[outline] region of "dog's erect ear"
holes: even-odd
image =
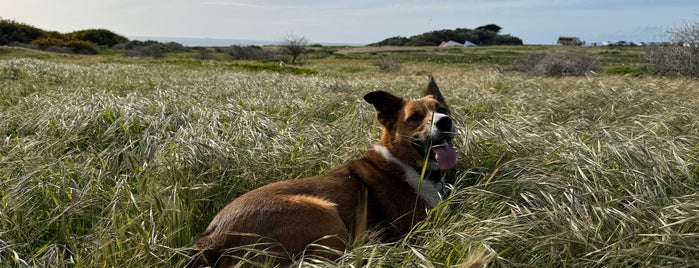
[[[377,112],[377,117],[382,124],[386,120],[395,115],[398,110],[401,109],[404,100],[399,97],[384,91],[376,91],[368,93],[364,96],[364,100],[374,106]]]
[[[428,85],[424,93],[424,96],[431,95],[438,101],[441,102],[445,102],[444,98],[439,89],[431,73],[428,77],[429,80]]]

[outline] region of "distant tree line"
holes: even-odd
[[[376,43],[369,44],[369,46],[436,46],[440,44],[444,41],[453,41],[461,43],[468,41],[480,46],[495,45],[524,45],[520,38],[506,34],[498,34],[503,27],[493,24],[488,24],[474,29],[463,28],[438,30],[408,37],[397,36],[388,38]]]
[[[129,40],[128,38],[105,29],[92,29],[80,30],[68,33],[60,33],[56,31],[47,31],[27,24],[5,19],[0,19],[0,45],[17,46],[56,52],[66,53],[87,54],[94,54],[98,53],[97,47],[105,47],[120,50],[124,50],[124,55],[134,57],[152,57],[156,58],[163,57],[167,52],[188,50],[185,46],[175,42],[162,43],[157,41],[147,41]]]
[[[170,52],[198,50],[200,59],[216,59],[207,48],[190,48],[176,42],[162,42],[151,40],[144,41],[136,40],[130,40],[126,37],[105,29],[89,29],[76,31],[68,33],[62,33],[55,31],[47,31],[21,22],[0,18],[0,46],[13,46],[62,53],[89,54],[99,54],[98,48],[105,48],[123,51],[123,55],[129,57],[142,57],[161,58]],[[283,38],[279,45],[281,50],[268,50],[258,46],[245,46],[233,45],[229,47],[228,55],[233,59],[254,60],[272,60],[277,61],[284,58],[281,54],[290,55],[291,63],[295,63],[298,57],[309,52],[315,52],[315,54],[330,53],[319,45],[322,49],[310,49],[308,45],[308,39],[304,36],[289,34]],[[217,52],[224,49],[216,48]]]

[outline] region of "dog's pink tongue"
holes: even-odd
[[[454,167],[456,163],[456,153],[454,149],[449,145],[445,144],[446,145],[433,147],[432,149],[435,154],[435,159],[440,166],[442,170],[446,170],[450,169]]]

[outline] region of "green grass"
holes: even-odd
[[[263,68],[250,71],[235,65],[266,65],[261,63],[183,59],[127,59],[119,55],[71,56],[0,47],[0,266],[79,267],[177,267],[186,262],[185,253],[193,238],[204,229],[215,213],[236,196],[270,182],[319,174],[348,160],[359,157],[379,136],[372,107],[361,100],[361,95],[374,90],[385,90],[417,98],[426,84],[426,74],[433,72],[459,123],[457,168],[446,177],[451,194],[429,223],[419,226],[404,240],[388,244],[370,243],[351,246],[337,263],[305,263],[309,266],[331,266],[451,267],[488,257],[490,266],[574,267],[699,266],[699,109],[699,82],[692,79],[601,75],[573,78],[543,78],[496,70],[488,66],[401,59],[401,71],[389,73],[377,72],[371,58],[343,59],[332,57],[308,60],[298,68],[317,72],[298,74]],[[601,48],[587,51],[618,67],[626,64],[616,56],[632,57],[633,52],[607,53]],[[518,53],[495,49],[480,52],[507,58]],[[431,57],[419,51],[404,57]],[[523,47],[537,52],[551,48]]]

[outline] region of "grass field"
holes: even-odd
[[[406,240],[388,244],[372,243],[351,246],[337,263],[321,262],[298,263],[307,266],[338,267],[456,267],[486,258],[490,267],[699,267],[699,85],[698,80],[647,76],[613,75],[603,72],[581,77],[545,78],[509,71],[501,66],[514,64],[529,53],[554,53],[557,47],[485,48],[470,52],[431,49],[387,52],[358,51],[307,59],[293,71],[268,62],[196,60],[186,55],[174,55],[158,60],[125,58],[119,55],[76,56],[0,47],[0,267],[177,267],[185,264],[187,248],[220,208],[240,194],[273,181],[311,176],[361,155],[380,135],[372,106],[360,100],[369,91],[383,90],[418,98],[432,72],[455,113],[459,128],[456,144],[459,162],[446,179],[451,193],[430,222],[416,227]],[[639,68],[638,51],[591,48],[583,51],[601,61],[605,71],[619,67]],[[400,58],[400,72],[379,72],[372,63],[380,52]]]

